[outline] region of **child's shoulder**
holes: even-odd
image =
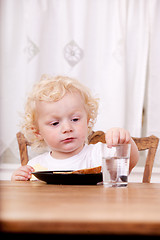
[[[101,148],[103,144],[102,142],[99,142],[95,144],[91,144],[87,145],[88,147],[88,149],[94,149]]]
[[[90,144],[86,146],[86,152],[87,152],[93,155],[96,155],[100,153],[102,148],[103,143],[99,142],[95,144]]]
[[[45,153],[40,154],[30,160],[29,160],[27,165],[33,166],[33,165],[37,164],[41,164],[44,160],[50,156],[50,153],[49,152],[45,152]]]

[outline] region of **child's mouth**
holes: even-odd
[[[68,143],[72,142],[75,138],[71,137],[69,138],[67,138],[61,141],[64,143]]]

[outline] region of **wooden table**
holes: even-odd
[[[98,186],[80,186],[48,185],[42,182],[20,182],[0,181],[0,203],[1,207],[0,220],[1,232],[28,233],[43,233],[66,234],[133,234],[156,235],[160,235],[160,184],[134,183],[129,183],[128,188],[106,188],[102,185]]]

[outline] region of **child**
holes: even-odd
[[[43,75],[41,81],[35,84],[32,92],[29,96],[26,104],[24,121],[22,125],[22,131],[29,142],[35,147],[41,147],[48,146],[51,150],[30,160],[26,166],[22,166],[15,171],[12,175],[12,180],[29,180],[31,177],[31,172],[34,171],[34,167],[38,164],[46,170],[56,171],[57,170],[75,170],[96,167],[101,165],[101,142],[94,145],[87,145],[87,140],[88,136],[91,132],[97,116],[98,104],[97,99],[93,98],[87,88],[75,80],[65,76],[50,77],[46,75]],[[128,131],[122,128],[112,128],[106,132],[105,137],[107,146],[110,147],[119,143],[131,143],[131,154],[129,172],[135,166],[138,160],[138,150]]]

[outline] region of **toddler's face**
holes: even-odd
[[[77,93],[66,93],[63,98],[56,102],[51,102],[39,101],[36,103],[37,111],[37,121],[39,129],[39,135],[46,143],[52,150],[52,157],[62,159],[67,158],[79,153],[82,149],[87,136],[88,130],[88,122],[87,115],[81,95]]]

